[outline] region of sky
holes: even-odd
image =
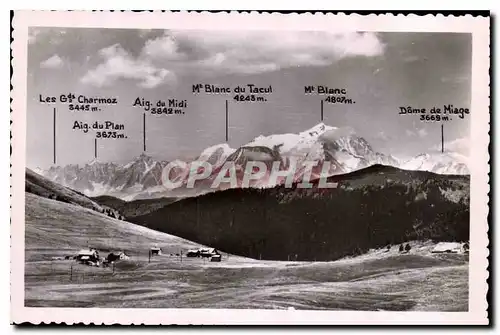
[[[420,122],[416,115],[399,115],[400,107],[429,108],[451,104],[457,107],[470,108],[471,84],[471,35],[454,33],[294,32],[155,30],[82,28],[37,28],[29,30],[27,117],[27,166],[33,168],[47,168],[53,164],[53,111],[56,107],[56,165],[85,164],[95,158],[95,131],[86,133],[74,128],[75,121],[89,123],[109,121],[124,125],[123,132],[128,138],[97,140],[97,160],[106,162],[126,163],[143,153],[143,108],[132,106],[137,98],[153,101],[173,99],[186,100],[188,105],[180,115],[157,115],[146,113],[146,154],[160,160],[189,159],[197,156],[207,147],[225,142],[225,104],[228,100],[228,144],[235,148],[250,142],[257,136],[281,133],[299,133],[321,122],[321,96],[304,93],[304,87],[311,85],[346,89],[346,98],[354,100],[353,104],[324,104],[324,123],[356,134],[364,138],[378,151],[404,159],[441,148],[441,122]],[[232,88],[251,84],[261,87],[272,87],[272,94],[265,94],[266,102],[236,102],[233,95],[193,94],[192,86],[200,83]],[[445,149],[468,154],[470,124],[469,115],[462,119],[454,116],[451,121],[444,122]],[[118,104],[98,106],[101,110],[92,112],[70,111],[68,104],[59,102],[59,96],[70,93],[90,97],[116,98]],[[58,101],[54,103],[40,102],[53,95]]]

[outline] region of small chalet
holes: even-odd
[[[217,255],[219,255],[219,252],[214,248],[201,248],[200,250],[199,248],[200,256],[203,257],[211,257]]]
[[[160,247],[155,246],[151,248],[150,251],[151,256],[160,255],[161,255],[162,251]]]
[[[220,254],[218,254],[211,256],[210,259],[211,262],[221,262],[221,258],[222,259]]]
[[[186,256],[189,257],[200,257],[200,250],[198,249],[191,249],[187,251]]]
[[[116,261],[119,260],[126,260],[130,258],[128,255],[127,255],[122,251],[117,251],[110,253],[107,257],[107,261],[110,262]]]

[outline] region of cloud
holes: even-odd
[[[133,57],[117,44],[111,46],[100,52],[105,61],[83,77],[83,82],[99,85],[107,84],[121,78],[138,79],[142,87],[154,87],[163,83],[178,74],[193,73],[209,75],[218,74],[251,74],[275,71],[285,68],[307,66],[327,66],[341,59],[351,57],[373,57],[383,54],[385,46],[375,33],[362,33],[292,32],[226,31],[216,32],[181,30],[177,31],[167,31],[161,36],[146,40],[138,55]],[[147,80],[142,77],[147,76]]]
[[[444,83],[460,84],[468,82],[470,80],[470,76],[466,75],[454,75],[450,76],[444,76],[440,78],[441,82]]]
[[[408,56],[404,58],[403,59],[404,62],[409,63],[416,62],[420,60],[418,56],[412,55],[413,56]]]
[[[63,67],[64,63],[64,61],[56,54],[41,62],[40,65],[41,68],[53,69],[57,69]]]
[[[166,69],[156,67],[146,60],[134,58],[117,43],[111,46],[100,50],[99,55],[105,60],[95,68],[87,72],[80,80],[84,83],[91,84],[98,87],[108,86],[112,84],[117,80],[122,79],[138,80],[138,85],[144,88],[153,88],[167,81],[175,79],[174,75]]]
[[[471,139],[463,137],[465,138],[460,138],[444,142],[444,147],[446,151],[450,152],[454,152],[465,156],[469,156],[470,152],[470,140]],[[441,144],[431,147],[431,150],[437,151],[441,151]]]
[[[320,136],[321,138],[322,139],[330,141],[334,141],[340,138],[348,136],[355,135],[356,134],[355,129],[349,126],[345,126],[327,131]]]
[[[408,137],[416,136],[415,135],[416,133],[408,129],[406,129],[405,132]]]
[[[428,135],[428,133],[426,129],[424,128],[422,128],[417,131],[417,135],[422,138]]]
[[[28,44],[33,44],[36,42],[37,38],[41,31],[39,29],[35,28],[29,28],[28,33]]]
[[[63,28],[47,28],[31,27],[28,31],[28,44],[34,44],[36,43],[41,44],[45,44],[58,45],[63,43],[67,30]]]
[[[426,129],[424,128],[422,128],[414,131],[407,129],[405,131],[405,132],[408,137],[412,137],[417,136],[421,138],[422,138],[428,135],[428,133]]]
[[[158,38],[147,40],[142,50],[142,54],[148,57],[155,59],[163,59],[167,60],[178,59],[181,55],[178,50],[178,46],[174,39],[171,36],[165,35]]]
[[[168,31],[163,38],[153,41],[158,44],[163,43],[166,50],[171,51],[167,56],[188,59],[193,67],[216,72],[237,73],[245,74],[266,72],[278,70],[283,68],[303,66],[325,66],[344,58],[361,56],[370,57],[381,55],[385,47],[375,33],[359,33],[355,32],[345,33],[310,32],[269,32],[247,31],[215,32],[197,31]]]
[[[153,32],[153,29],[141,29],[140,31],[139,29],[138,35],[142,38],[146,37]]]

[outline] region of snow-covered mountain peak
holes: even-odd
[[[461,160],[466,158],[464,156],[454,152],[449,151],[447,152],[438,152],[422,153],[417,155],[408,161],[415,161],[417,160],[423,162],[431,160],[434,162],[439,163],[446,163],[458,161],[462,162],[463,161]]]
[[[219,161],[220,159],[228,157],[230,155],[236,151],[236,149],[231,148],[227,143],[224,143],[215,145],[209,147],[202,151],[198,158],[199,161],[208,161],[215,164],[215,162]]]
[[[134,161],[139,161],[150,162],[154,159],[152,157],[143,152],[144,153],[142,153],[134,159],[136,160]]]
[[[146,168],[150,166],[154,163],[154,161],[152,157],[144,153],[141,153],[140,155],[136,157],[130,162],[122,167],[122,169],[128,169],[132,167],[133,166]]]
[[[297,134],[291,133],[267,135],[269,136],[260,135],[251,142],[246,145],[247,147],[256,146],[268,147],[269,148],[277,151],[283,154],[289,153],[291,151],[301,151],[305,149],[309,149],[318,142],[319,137],[327,132],[338,129],[338,128],[326,125],[323,123],[319,123],[313,127]]]
[[[218,167],[222,165],[230,155],[231,155],[237,150],[232,148],[226,143],[214,145],[209,147],[202,151],[202,153],[198,156],[197,160],[200,161],[206,162],[210,164],[214,167]]]
[[[369,155],[374,153],[374,151],[370,144],[363,138],[353,134],[352,135],[337,137],[336,142],[341,150],[343,150],[355,156],[364,156]]]
[[[249,143],[244,146],[247,147],[266,147],[270,149],[276,149],[280,152],[288,152],[297,145],[301,141],[301,137],[296,134],[288,133],[286,134],[280,134],[265,136],[261,135],[257,137]]]
[[[433,152],[431,153],[422,153],[402,163],[400,167],[407,170],[419,170],[428,171],[441,174],[470,174],[467,165],[467,159],[465,156],[452,152]]]

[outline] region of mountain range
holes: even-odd
[[[307,172],[307,163],[312,161],[316,163],[311,172],[311,179],[318,179],[327,161],[328,167],[326,172],[329,176],[347,173],[365,168],[377,164],[399,167],[403,169],[428,171],[443,174],[468,174],[468,169],[464,157],[454,153],[425,153],[404,161],[377,151],[362,137],[352,133],[346,133],[341,129],[321,123],[298,134],[278,134],[266,136],[259,136],[249,143],[235,149],[224,143],[207,148],[196,158],[183,167],[178,167],[171,170],[169,179],[179,185],[175,188],[167,189],[162,184],[162,172],[169,162],[156,160],[143,153],[128,164],[120,165],[114,163],[93,161],[84,165],[53,166],[47,170],[38,172],[53,181],[81,192],[89,196],[110,195],[126,200],[143,199],[163,197],[186,197],[199,195],[211,191],[211,186],[226,163],[234,163],[237,187],[241,187],[246,165],[250,161],[258,161],[264,163],[268,169],[262,177],[251,182],[252,187],[267,188],[283,183],[286,177],[282,177],[275,180],[269,180],[272,164],[278,161],[279,171],[288,171],[293,175],[293,182],[301,181]],[[196,181],[193,188],[187,188],[188,176],[193,161],[210,163],[213,169],[205,179]],[[222,183],[217,189],[230,189],[229,183]],[[289,170],[295,162],[296,170]]]

